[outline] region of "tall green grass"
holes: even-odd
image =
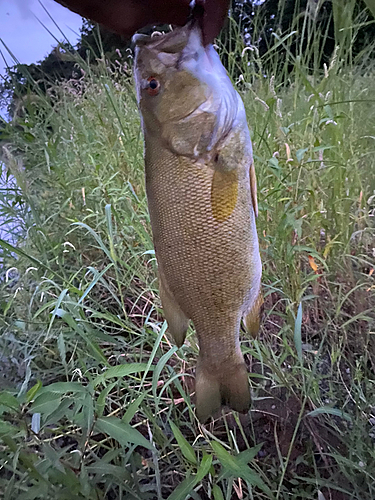
[[[276,33],[268,52],[260,59],[255,46],[244,48],[235,24],[230,26],[232,45],[225,58],[246,106],[256,162],[260,211],[258,226],[262,257],[266,313],[258,341],[242,336],[242,347],[250,372],[254,407],[247,417],[224,411],[220,419],[201,427],[194,414],[194,370],[198,349],[193,330],[180,350],[170,343],[162,317],[156,279],[156,267],[144,189],[142,140],[130,69],[101,63],[95,70],[77,58],[84,72],[80,81],[71,81],[52,87],[49,94],[24,96],[8,129],[3,148],[4,164],[18,185],[0,196],[1,213],[13,222],[18,242],[3,240],[3,272],[1,292],[0,383],[0,499],[138,499],[169,498],[324,499],[373,499],[375,495],[375,390],[374,385],[375,269],[375,69],[366,52],[353,62],[345,56],[358,28],[352,28],[326,68],[311,67],[311,58],[318,47],[313,23],[307,18],[304,29],[311,30],[310,48],[294,56],[291,50],[300,33]],[[279,47],[287,49],[287,59],[280,67]]]

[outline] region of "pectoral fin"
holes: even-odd
[[[252,163],[250,167],[249,175],[250,179],[250,186],[252,202],[253,207],[254,211],[255,217],[258,217],[258,212],[257,191],[257,183],[255,169],[254,163]]]
[[[163,309],[163,313],[168,325],[168,329],[174,341],[178,347],[181,347],[184,342],[189,323],[189,319],[183,312],[170,291],[162,272],[159,269],[159,291]]]
[[[219,222],[223,222],[228,219],[233,212],[237,202],[238,194],[238,175],[236,170],[228,171],[223,171],[217,170],[214,172],[211,189],[211,206],[213,217]]]
[[[258,296],[251,308],[244,314],[243,319],[245,326],[246,330],[250,333],[253,338],[256,338],[259,330],[262,319],[264,307],[264,302],[263,295],[260,290]]]

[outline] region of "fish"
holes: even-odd
[[[154,36],[138,35],[133,36],[135,49],[134,76],[144,138],[144,151],[146,191],[158,272],[160,299],[170,335],[179,348],[183,345],[190,320],[195,327],[199,346],[195,383],[196,415],[202,424],[211,416],[215,416],[223,405],[240,412],[248,412],[251,402],[249,378],[239,339],[241,320],[251,336],[256,336],[260,324],[263,300],[261,289],[262,268],[255,220],[258,214],[256,179],[250,135],[243,101],[233,85],[213,45],[204,46],[200,24],[194,20],[168,33]]]

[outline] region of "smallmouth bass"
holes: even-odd
[[[185,26],[165,35],[150,37],[139,35],[135,37],[135,80],[144,136],[146,187],[153,238],[158,266],[160,296],[169,331],[178,346],[183,344],[190,319],[194,325],[197,333],[200,351],[196,371],[196,409],[199,420],[203,423],[224,404],[238,411],[248,411],[250,404],[250,391],[247,370],[240,348],[239,334],[241,319],[253,337],[258,331],[262,304],[261,285],[261,265],[255,221],[257,214],[257,195],[251,143],[243,102],[233,86],[213,46],[203,47],[201,31],[198,22],[192,21]]]

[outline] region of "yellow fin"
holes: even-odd
[[[195,386],[196,396],[196,411],[198,419],[203,424],[209,417],[214,415],[219,410],[221,406],[220,382],[216,376],[208,370],[204,369],[198,359],[198,364],[196,370],[196,382]]]
[[[189,324],[189,319],[183,312],[171,293],[164,277],[159,268],[159,291],[163,309],[163,313],[168,325],[168,329],[174,341],[178,347],[182,346],[184,342]]]
[[[250,186],[252,201],[255,217],[258,217],[258,212],[257,191],[257,183],[255,169],[254,163],[252,163],[250,167],[249,175],[250,177]]]
[[[257,337],[260,326],[262,319],[264,307],[264,302],[263,295],[261,291],[259,291],[258,297],[250,310],[245,314],[243,318],[246,329],[251,335],[254,339]]]
[[[238,194],[238,175],[235,170],[229,171],[223,171],[215,170],[213,177],[211,191],[211,205],[213,216],[217,221],[222,222],[229,218],[236,206]]]

